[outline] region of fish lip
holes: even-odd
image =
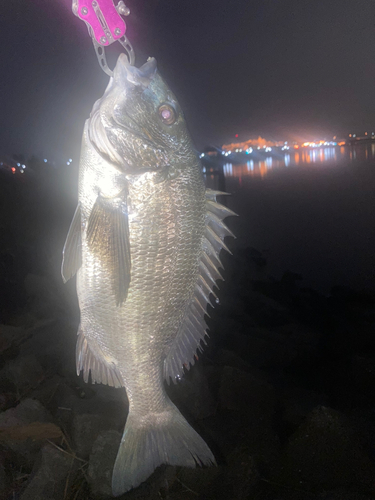
[[[135,66],[131,65],[127,57],[124,53],[121,53],[118,58],[113,74],[114,83],[116,84],[121,88],[129,88],[140,87],[142,91],[149,86],[157,71],[157,66],[156,59],[151,57],[139,68]],[[154,142],[143,132],[135,121],[127,114],[126,109],[123,111],[127,118],[128,124],[124,123],[124,121],[118,122],[115,116],[114,117],[115,122],[127,131],[141,139],[145,143],[152,146],[155,146]]]
[[[131,65],[127,57],[124,53],[121,53],[117,61],[113,74],[114,81],[120,84],[129,86],[129,84],[136,86],[141,86],[146,89],[150,84],[157,71],[157,66],[156,59],[152,57],[138,69],[136,66]]]

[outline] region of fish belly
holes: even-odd
[[[201,252],[205,223],[205,203],[204,186],[199,171],[193,175],[185,175],[157,187],[146,201],[139,186],[129,188],[128,197],[131,201],[131,215],[129,219],[129,227],[131,258],[131,279],[126,302],[121,306],[116,306],[110,274],[97,256],[91,252],[83,236],[82,265],[77,277],[77,287],[81,313],[81,331],[96,352],[101,352],[108,362],[115,364],[125,386],[131,407],[137,412],[162,411],[166,403],[166,397],[163,385],[163,363],[172,345],[194,292]]]

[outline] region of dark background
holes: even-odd
[[[189,0],[129,0],[131,15],[127,18],[128,36],[134,47],[139,65],[149,56],[155,56],[162,74],[168,81],[182,104],[194,139],[199,149],[210,143],[219,145],[232,141],[236,132],[242,140],[257,135],[280,139],[300,139],[368,131],[375,127],[374,58],[375,43],[374,16],[375,3],[371,0],[317,0],[313,1],[299,0]],[[109,78],[99,69],[86,26],[72,14],[70,0],[18,0],[2,2],[0,14],[1,47],[0,106],[1,112],[0,135],[0,152],[8,154],[19,153],[36,154],[58,160],[78,154],[83,123],[90,111],[94,100],[101,96]],[[112,67],[121,48],[119,44],[115,44],[107,52]]]

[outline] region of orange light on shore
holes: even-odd
[[[294,145],[294,149],[299,149],[299,146],[298,145]]]

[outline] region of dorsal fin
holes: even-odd
[[[217,280],[222,278],[219,269],[223,268],[219,255],[222,248],[230,252],[224,242],[224,237],[234,235],[222,221],[225,217],[237,215],[232,211],[216,201],[216,196],[226,194],[222,192],[207,189],[206,194],[206,228],[202,243],[202,251],[198,277],[193,297],[187,309],[185,317],[174,342],[166,358],[164,368],[164,376],[169,384],[171,379],[175,382],[183,373],[184,366],[188,369],[194,364],[197,357],[197,350],[202,351],[201,341],[206,342],[206,323],[204,318],[208,304],[212,305],[210,301],[210,294],[216,295],[213,290]]]

